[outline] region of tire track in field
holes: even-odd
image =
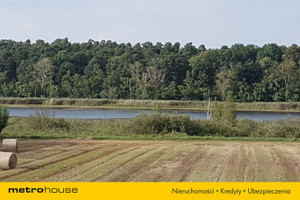
[[[273,157],[276,157],[275,161],[275,165],[282,169],[282,171],[287,182],[296,182],[300,181],[300,173],[299,175],[300,170],[300,166],[298,162],[292,157],[289,155],[287,151],[282,148],[280,150],[279,148],[274,146],[270,149],[273,151]]]
[[[298,167],[297,169],[298,173],[297,173],[299,176],[300,172],[300,155],[299,157],[300,153],[300,148],[297,149],[294,147],[290,148],[286,148],[287,152],[288,150],[288,155],[290,155],[295,162]]]
[[[253,170],[254,172],[254,179],[250,181],[263,182],[269,182],[284,181],[285,179],[281,169],[276,164],[276,157],[273,156],[273,152],[270,148],[270,144],[264,144],[259,146],[255,146],[254,151],[254,160],[255,166]]]
[[[171,171],[176,168],[185,157],[187,155],[194,151],[198,147],[194,145],[188,145],[185,143],[179,143],[177,144],[173,144],[171,148],[166,149],[160,157],[152,163],[151,164],[144,167],[143,169],[139,170],[131,180],[132,181],[145,182],[143,181],[150,182],[148,181],[153,182],[164,181],[164,178],[168,176]],[[176,180],[174,176],[173,181],[175,181]]]
[[[185,177],[184,181],[190,182],[191,181],[198,181],[196,182],[206,181],[210,182],[211,181],[215,181],[217,176],[218,176],[217,172],[219,171],[220,167],[220,163],[222,163],[224,159],[224,152],[229,151],[227,150],[229,149],[224,146],[217,146],[211,145],[213,146],[207,146],[207,149],[205,153],[201,159],[196,163],[193,170]]]
[[[53,155],[62,153],[68,151],[74,151],[80,150],[78,151],[83,151],[86,149],[88,149],[93,146],[95,147],[99,147],[100,146],[95,144],[87,146],[85,145],[74,143],[73,144],[67,145],[62,144],[60,145],[57,144],[53,146],[41,148],[42,149],[37,149],[34,151],[23,153],[18,153],[20,158],[33,158],[36,160],[40,159],[44,159]],[[26,163],[21,163],[24,164]]]
[[[70,142],[65,141],[67,140],[61,141],[48,140],[46,141],[36,140],[38,141],[30,140],[20,140],[19,143],[19,152],[17,153],[22,153],[30,151],[37,149],[52,148],[54,147],[52,146],[58,146],[60,147],[65,146],[69,146],[76,145],[76,143],[74,141]]]
[[[98,165],[82,174],[81,175],[68,180],[69,181],[82,181],[95,182],[104,177],[108,174],[114,172],[112,171],[116,170],[126,163],[131,161],[140,156],[146,153],[146,151],[150,150],[149,146],[143,147],[139,146],[135,146],[137,147],[132,148],[127,151],[113,157],[108,160],[102,161],[100,159]]]
[[[223,163],[223,165],[219,173],[219,177],[217,179],[218,182],[229,181],[240,181],[238,182],[244,181],[246,169],[248,165],[248,161],[245,146],[243,145],[235,145],[234,147],[227,156]]]
[[[255,180],[255,162],[254,149],[253,145],[246,144],[245,149],[246,159],[246,163],[247,163],[245,168],[245,172],[243,178],[244,176],[243,181],[249,182]]]
[[[39,160],[48,159],[46,158],[52,157],[56,155],[59,155],[65,153],[66,151],[61,150],[57,150],[45,151],[39,150],[41,151],[39,151],[30,152],[35,154],[18,154],[18,168],[26,168],[26,166],[29,166],[36,161]]]
[[[43,165],[48,163],[54,160],[59,159],[60,161],[60,157],[65,156],[69,156],[69,152],[71,155],[83,152],[85,152],[85,149],[88,150],[92,147],[92,150],[97,147],[96,145],[93,147],[91,146],[87,148],[83,149],[76,148],[72,149],[70,149],[67,151],[63,150],[59,150],[59,146],[55,146],[56,150],[47,150],[43,149],[38,151],[34,151],[29,153],[17,153],[18,158],[18,167],[14,171],[21,169],[27,168],[32,169],[43,166]],[[26,161],[26,159],[31,159],[31,161]],[[59,154],[59,157],[55,156]]]
[[[52,166],[57,168],[56,170],[52,170],[52,172],[50,173],[44,174],[37,179],[35,180],[40,181],[52,181],[53,183],[53,176],[59,176],[63,172],[71,170],[73,171],[75,167],[79,167],[81,168],[84,164],[93,162],[102,158],[110,155],[116,153],[114,152],[119,152],[119,151],[129,147],[135,148],[136,144],[125,144],[127,145],[119,146],[115,146],[119,148],[117,148],[110,150],[106,150],[110,148],[101,149],[101,151],[97,151],[99,150],[98,148],[96,151],[92,151],[82,155],[65,160],[67,163],[65,167],[57,167],[56,163]],[[77,157],[81,157],[82,158],[78,161],[73,162],[70,160],[73,160],[77,158]],[[89,156],[90,153],[92,153],[95,152],[95,155]],[[60,179],[55,181],[64,181]]]
[[[25,145],[26,140],[19,140],[18,145],[18,153],[32,152],[30,151],[50,146],[52,146],[52,144],[42,144],[36,145],[37,141],[36,143],[34,143],[31,141],[27,142],[29,143]],[[2,149],[2,143],[0,146],[1,147],[0,150]]]
[[[114,170],[114,173],[111,173],[104,177],[97,181],[110,182],[128,182],[132,180],[138,173],[152,163],[158,158],[162,155],[163,155],[166,150],[172,147],[171,145],[166,145],[168,146],[163,145],[165,146],[155,146],[151,148],[154,148],[139,157],[121,166],[118,170]]]
[[[197,147],[195,150],[185,156],[175,168],[173,168],[167,176],[166,180],[163,181],[175,181],[180,182],[185,181],[185,178],[195,169],[195,165],[199,162],[201,161],[201,160],[204,156],[207,153],[208,149],[207,147]],[[188,165],[185,164],[188,163]],[[176,179],[173,178],[176,177]]]
[[[224,174],[222,175],[227,169],[227,166],[223,166],[226,164],[231,162],[232,157],[230,156],[234,150],[234,148],[239,148],[237,147],[232,147],[232,145],[223,145],[219,146],[213,145],[209,145],[204,153],[197,163],[195,163],[193,168],[191,171],[182,181],[194,181],[201,182],[203,181],[208,182],[220,180]],[[232,170],[227,173],[232,174]]]
[[[133,150],[138,148],[136,143],[135,145],[131,144],[126,144],[128,145],[123,145],[111,151],[105,152],[102,156],[96,157],[95,158],[81,163],[77,165],[72,168],[62,171],[47,177],[45,177],[40,181],[70,181],[74,179],[79,179],[91,170],[92,170],[102,164],[112,159],[132,151]]]
[[[18,176],[22,176],[22,174],[30,173],[34,171],[38,170],[49,165],[52,165],[72,158],[86,154],[90,152],[102,149],[104,147],[94,144],[96,145],[90,146],[89,147],[82,150],[75,150],[67,151],[61,154],[59,154],[59,157],[56,156],[57,154],[54,155],[41,160],[36,160],[36,161],[19,166],[16,169],[8,171],[0,171],[0,181],[5,181],[8,179],[16,179],[17,181]]]
[[[223,177],[222,177],[226,167],[229,163],[230,158],[232,154],[236,148],[235,145],[234,147],[229,149],[224,156],[224,158],[222,164],[220,164],[220,166],[219,170],[217,174],[218,174],[216,180],[214,181],[219,182],[220,182],[220,179],[221,181]]]
[[[131,156],[130,154],[129,158],[128,158],[121,163],[118,162],[116,166],[115,166],[105,173],[104,173],[100,176],[98,176],[94,179],[91,181],[96,182],[102,181],[101,180],[101,179],[107,176],[111,173],[113,173],[118,170],[122,167],[128,163],[129,163],[140,157],[141,157],[147,153],[148,152],[144,150],[146,149],[140,149],[135,151],[138,151],[138,153],[134,152],[130,152],[135,155]],[[153,149],[149,151],[154,151]]]
[[[82,151],[66,151],[68,152],[64,152],[57,157],[57,153],[53,154],[52,155],[40,160],[38,159],[32,160],[24,163],[18,164],[17,168],[13,170],[5,171],[6,170],[0,171],[0,181],[5,178],[15,176],[19,174],[34,170],[52,163],[61,161],[69,157],[77,155],[78,153],[82,153]],[[17,159],[20,161],[18,161],[19,163],[23,160],[21,159]],[[17,156],[20,157],[20,155]]]
[[[41,160],[46,159],[50,157],[52,157],[56,155],[60,155],[68,151],[72,151],[76,150],[81,149],[80,146],[76,146],[76,145],[74,142],[73,144],[69,144],[67,145],[63,144],[59,145],[57,144],[53,146],[49,147],[48,146],[46,147],[44,146],[43,148],[35,149],[34,151],[30,151],[21,153],[18,153],[19,161],[19,167],[21,167],[21,168],[27,164],[32,165],[30,164],[36,160]]]
[[[80,161],[84,159],[88,159],[92,158],[98,154],[99,154],[103,153],[101,152],[103,151],[95,150],[84,154],[64,160],[58,163],[50,164],[43,167],[20,174],[16,175],[16,176],[5,179],[3,180],[8,181],[16,181],[20,182],[27,181],[39,181],[39,179],[48,176],[61,170],[67,169],[72,167],[72,165],[80,163]]]
[[[37,169],[25,172],[16,176],[5,179],[7,181],[16,181],[14,180],[21,181],[39,181],[41,178],[49,176],[58,172],[62,170],[65,170],[71,168],[75,165],[80,164],[83,162],[89,161],[90,160],[97,159],[97,155],[98,156],[106,152],[102,150],[102,146],[101,148],[96,149],[86,152],[78,154],[74,156],[69,157],[58,162],[54,162],[50,164],[46,164],[46,165]]]

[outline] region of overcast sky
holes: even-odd
[[[203,44],[208,48],[219,48],[223,45],[231,46],[236,43],[262,45],[272,43],[289,46],[294,43],[300,45],[300,0],[294,0],[146,0],[29,0],[0,0],[0,39],[10,39],[18,41],[29,39],[33,42],[40,39],[51,42],[58,38],[68,38],[72,42],[85,42],[91,39],[100,41],[105,40],[135,44],[149,41],[154,43],[159,42],[179,42],[183,45],[190,42],[197,46]]]

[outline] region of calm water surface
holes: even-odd
[[[58,118],[88,119],[123,119],[132,118],[142,113],[153,113],[149,109],[148,111],[136,110],[117,110],[95,109],[69,109],[47,108],[9,108],[9,113],[11,117],[27,117],[31,115],[38,113],[45,113],[46,115]],[[282,119],[291,118],[296,118],[300,119],[300,113],[293,113],[271,112],[238,112],[236,116],[240,119],[245,118],[251,119],[257,121],[274,121]],[[189,115],[193,119],[206,119],[206,113],[203,111],[162,111],[165,113],[172,113],[185,114]]]

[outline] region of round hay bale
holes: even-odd
[[[11,169],[12,169],[16,168],[17,164],[17,157],[14,153],[4,152],[0,152],[0,169],[6,170]]]
[[[18,140],[16,139],[3,139],[2,147],[2,151],[7,152],[18,152]]]

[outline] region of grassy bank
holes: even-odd
[[[125,100],[103,99],[80,99],[58,98],[0,98],[0,105],[4,105],[8,107],[85,107],[94,108],[117,109],[158,109],[191,110],[207,110],[208,101],[178,101],[172,100],[168,101],[158,100]],[[238,111],[270,111],[293,112],[300,112],[300,102],[254,102],[250,103],[236,103],[236,107]],[[220,102],[221,104],[224,102]]]
[[[44,116],[38,116],[26,118],[13,118],[9,119],[8,126],[3,130],[1,135],[5,138],[41,138],[45,139],[64,138],[81,138],[104,139],[141,140],[234,140],[257,141],[300,141],[300,120],[284,120],[273,122],[257,122],[250,120],[238,120],[233,124],[225,121],[205,120],[190,120],[189,116],[175,115],[168,115],[156,113],[151,115],[143,114],[132,119],[96,120],[61,119]]]

